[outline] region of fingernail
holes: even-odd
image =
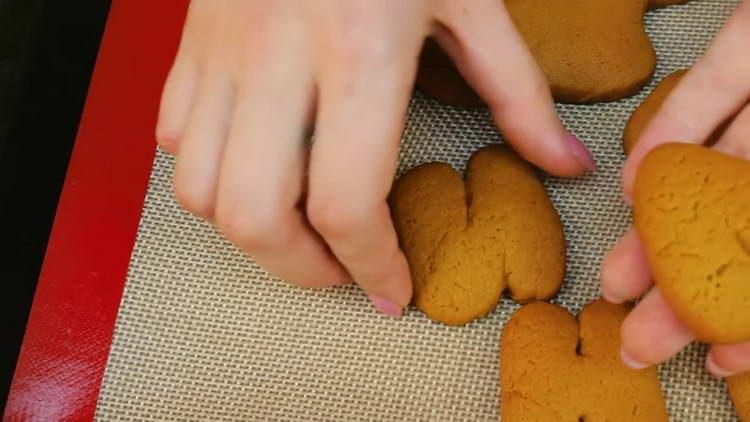
[[[621,348],[620,354],[622,362],[629,368],[638,370],[646,368],[652,365],[641,362],[633,357],[627,352]]]
[[[392,302],[384,298],[377,296],[373,295],[369,295],[369,298],[377,311],[386,315],[393,317],[401,317],[403,314],[403,308]]]
[[[709,353],[706,362],[706,370],[714,376],[720,379],[722,379],[730,376],[734,374],[733,373],[723,368],[716,362],[712,353]]]
[[[592,172],[597,170],[597,166],[593,155],[589,152],[584,143],[573,134],[568,134],[567,139],[569,148],[575,157],[578,162],[587,170]]]

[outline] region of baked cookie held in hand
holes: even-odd
[[[563,282],[565,270],[565,241],[560,219],[534,169],[506,146],[490,146],[477,151],[469,160],[465,180],[447,164],[437,163],[425,164],[410,170],[395,183],[391,197],[392,215],[401,246],[408,260],[414,285],[414,304],[430,318],[451,325],[463,325],[486,314],[495,308],[505,289],[509,289],[514,300],[522,303],[534,300],[546,300],[555,295]]]
[[[634,220],[652,270],[654,280],[672,309],[700,341],[716,344],[730,344],[750,341],[750,162],[693,144],[672,143],[660,146],[651,151],[642,162],[637,175],[634,193]]]
[[[730,395],[735,405],[740,420],[744,422],[750,422],[750,372],[743,374],[734,376],[727,379]]]
[[[557,101],[569,103],[588,103],[617,100],[635,94],[650,80],[656,66],[656,55],[644,28],[643,17],[647,9],[664,6],[676,0],[655,0],[650,3],[646,0],[504,0],[512,20],[546,76],[553,95]],[[478,106],[483,103],[463,79],[449,58],[432,42],[428,42],[423,51],[417,85],[420,89],[436,99],[452,104],[464,106]]]
[[[668,417],[656,368],[652,367],[640,370],[629,369],[620,362],[620,326],[628,312],[627,307],[598,300],[584,307],[578,321],[566,310],[556,305],[540,302],[525,305],[511,317],[502,334],[500,366],[501,372],[502,420],[511,422],[524,421],[667,421]]]

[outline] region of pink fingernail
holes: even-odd
[[[369,298],[377,311],[386,315],[393,317],[401,317],[403,314],[403,308],[392,302],[384,298],[377,296],[373,295],[369,295]]]
[[[592,172],[597,170],[597,166],[595,160],[593,156],[586,147],[584,143],[573,134],[568,134],[567,138],[568,146],[578,162],[586,169]]]
[[[713,356],[710,352],[706,361],[706,367],[707,371],[717,378],[722,379],[733,375],[733,373],[726,370],[717,364]]]
[[[646,368],[652,365],[641,362],[633,357],[627,352],[622,348],[620,352],[622,362],[629,368],[638,370]]]

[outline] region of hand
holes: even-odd
[[[626,162],[623,175],[626,197],[630,197],[637,169],[644,156],[657,145],[672,141],[703,143],[725,122],[734,117],[713,148],[728,154],[750,159],[750,59],[750,0],[745,0],[718,35],[704,57],[697,62],[675,89],[652,120]],[[694,336],[669,308],[658,289],[652,287],[651,275],[644,251],[635,229],[630,229],[605,259],[602,270],[603,296],[609,301],[619,303],[646,295],[625,321],[622,328],[622,360],[630,366],[638,368],[660,363],[672,357],[694,340]],[[750,370],[750,343],[734,345],[714,345],[707,359],[706,368],[716,376],[723,377]]]
[[[495,120],[523,156],[548,171],[560,175],[578,175],[595,165],[582,143],[564,129],[556,114],[546,82],[512,25],[501,1],[493,0],[457,2],[451,0],[309,1],[192,0],[179,50],[164,88],[157,132],[158,144],[177,156],[174,184],[176,198],[187,210],[214,223],[220,231],[269,271],[301,286],[318,287],[355,281],[367,292],[378,310],[396,317],[410,301],[412,290],[407,262],[400,250],[386,201],[397,164],[400,137],[415,75],[419,50],[425,38],[432,35],[452,54],[465,75],[491,107]],[[310,146],[305,136],[314,123],[316,141]]]

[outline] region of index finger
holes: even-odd
[[[376,308],[387,315],[398,316],[411,299],[412,287],[406,258],[400,249],[387,201],[397,163],[399,144],[416,69],[416,58],[421,40],[415,39],[412,46],[400,46],[405,53],[397,53],[392,57],[367,58],[375,61],[355,66],[334,65],[319,80],[320,100],[316,125],[316,138],[311,153],[307,212],[313,227],[320,233],[336,256],[356,281],[369,295]]]
[[[685,142],[701,144],[707,140],[716,128],[745,104],[750,96],[750,55],[747,50],[750,45],[750,1],[746,0],[739,7],[734,15],[721,30],[706,53],[683,78],[647,126],[625,164],[623,171],[623,185],[627,198],[631,195],[637,169],[643,159],[651,149],[668,142]]]

